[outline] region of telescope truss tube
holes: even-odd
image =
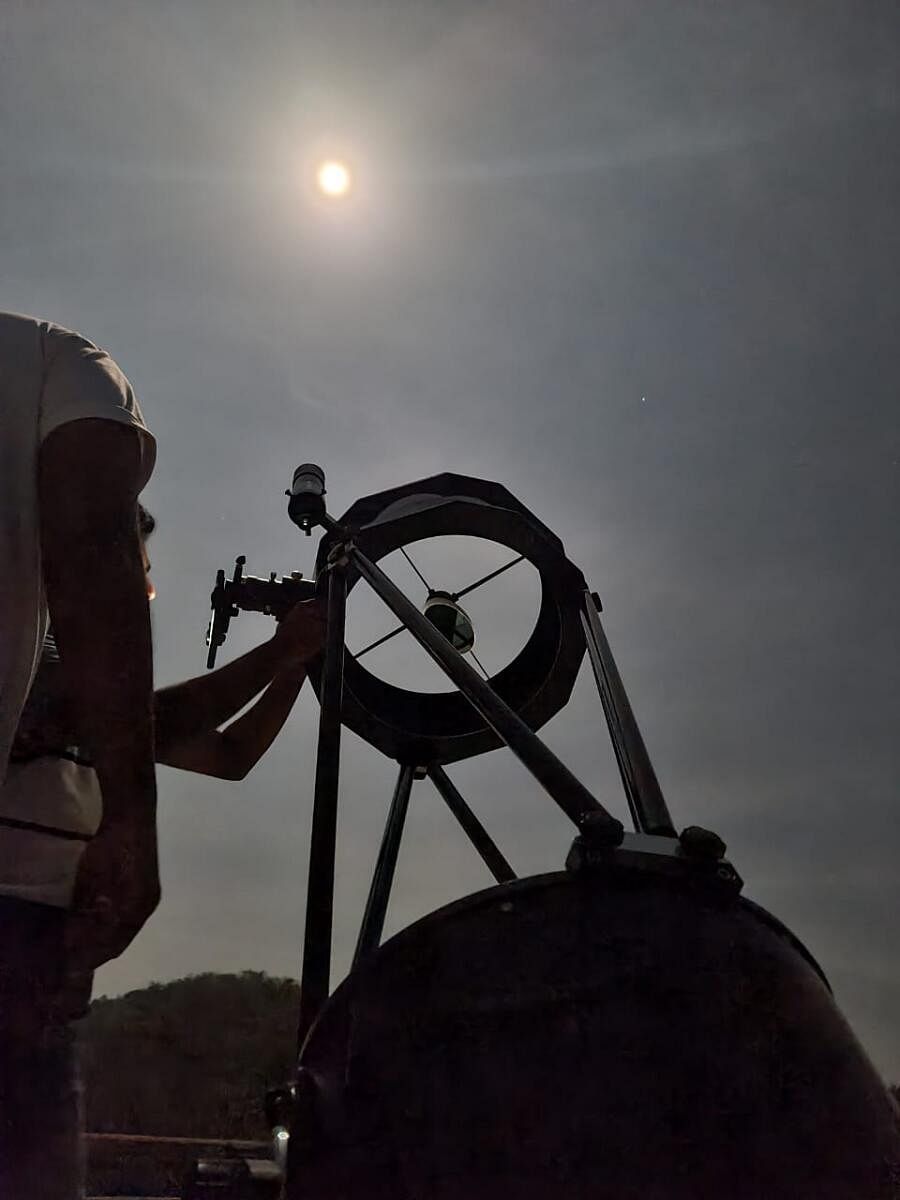
[[[330,980],[338,792],[339,778],[344,646],[347,588],[346,572],[342,566],[335,566],[329,571],[326,639],[321,692],[319,729],[309,864],[298,1034],[298,1047],[302,1045],[308,1031],[329,994]]]
[[[592,593],[585,592],[581,617],[587,648],[632,818],[637,832],[673,837],[677,835],[648,753],[599,617],[599,601]]]
[[[372,880],[351,970],[355,968],[367,954],[378,947],[380,943],[409,802],[415,769],[409,765],[402,765],[400,770],[375,869]]]

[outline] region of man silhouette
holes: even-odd
[[[0,1194],[9,1200],[70,1200],[79,1194],[78,1093],[69,1026],[54,1009],[66,974],[89,971],[123,952],[159,902],[154,758],[152,652],[148,604],[137,517],[137,499],[154,466],[155,446],[128,381],[110,356],[79,335],[46,321],[0,313],[0,782],[6,781],[10,749],[41,653],[49,615],[59,653],[61,676],[76,719],[77,743],[70,748],[73,788],[55,793],[78,808],[79,750],[87,746],[103,799],[99,828],[82,849],[69,909],[59,902],[43,856],[49,837],[66,842],[72,811],[24,812],[16,806],[16,788],[4,787],[0,816]]]

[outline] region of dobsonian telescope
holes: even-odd
[[[309,463],[295,473],[288,514],[304,532],[323,527],[314,580],[244,577],[240,559],[233,580],[218,576],[209,639],[211,658],[241,608],[279,614],[318,591],[327,593],[327,636],[312,682],[321,705],[301,984],[298,1060],[291,1083],[269,1100],[286,1200],[790,1200],[883,1200],[900,1195],[900,1113],[835,1004],[826,977],[804,945],[777,919],[747,898],[718,834],[692,826],[676,832],[601,624],[601,604],[555,534],[500,484],[447,473],[360,499],[337,520],[326,512],[324,473]],[[488,539],[534,565],[542,596],[534,628],[516,658],[488,679],[469,665],[475,631],[460,600],[505,568],[459,591],[431,589],[422,607],[411,602],[377,563],[423,539],[454,535]],[[398,763],[398,776],[349,974],[332,992],[330,970],[341,726]],[[554,873],[520,879],[445,771],[448,765],[507,745],[574,826],[569,856]],[[413,784],[427,777],[440,793],[496,881],[494,886],[441,907],[381,944],[384,919]],[[567,704],[585,654],[590,659],[634,831],[616,819],[535,733]],[[348,590],[362,584],[372,589],[450,679],[455,691],[415,693],[380,679],[344,648]],[[247,1196],[267,1171],[246,1166]]]

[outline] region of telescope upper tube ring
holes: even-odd
[[[506,546],[525,557],[537,569],[541,582],[541,604],[533,632],[515,659],[490,680],[492,688],[536,731],[567,704],[586,648],[579,614],[586,585],[582,574],[565,556],[561,541],[501,485],[448,473],[357,501],[338,522],[373,561],[422,538],[456,535],[480,537]],[[461,693],[419,693],[385,682],[346,653],[342,714],[345,725],[391,758],[412,765],[446,764],[489,751],[504,744]],[[320,541],[316,571],[324,568],[330,551],[340,540],[331,532]],[[360,580],[351,563],[348,569],[348,591]],[[318,669],[311,678],[318,696],[321,684]]]

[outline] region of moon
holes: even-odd
[[[342,162],[335,160],[328,160],[320,164],[316,172],[316,182],[321,193],[329,198],[338,199],[347,195],[351,186],[351,175],[347,166]]]

